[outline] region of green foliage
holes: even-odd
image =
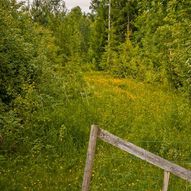
[[[47,26],[52,24],[53,23],[57,22],[56,20],[60,15],[64,16],[66,13],[66,11],[65,2],[61,0],[57,0],[51,1],[53,0],[33,0],[32,3],[32,9],[30,10],[32,15],[33,15],[33,19],[34,21],[39,23],[44,26]]]
[[[28,37],[31,27],[24,19],[24,16],[16,13],[16,10],[11,10],[10,8],[6,8],[2,4],[0,8],[1,9],[0,14],[1,14],[0,19],[1,30],[0,61],[1,62],[0,69],[0,98],[3,103],[10,104],[19,94],[23,94],[22,85],[25,84],[30,84],[36,80],[36,73],[38,72],[35,68],[35,66],[31,63],[33,58],[34,48]],[[25,31],[28,26],[27,34]],[[22,29],[22,25],[24,26]],[[26,24],[22,23],[25,22]]]
[[[92,27],[92,32],[93,37],[89,42],[93,44],[90,49],[90,56],[97,69],[110,71],[121,77],[133,76],[135,78],[143,80],[150,83],[159,83],[174,89],[179,90],[189,97],[190,97],[190,74],[189,70],[190,48],[190,10],[190,2],[173,0],[167,1],[133,1],[119,1],[111,0],[111,30],[108,32],[108,1],[92,1],[92,12],[93,18]],[[107,34],[110,34],[110,42],[108,42]],[[127,44],[127,38],[130,42]],[[128,49],[128,52],[124,49]]]
[[[130,76],[134,78],[144,79],[144,69],[141,65],[141,59],[139,59],[139,51],[138,47],[133,47],[133,46],[130,40],[127,38],[126,42],[122,44],[119,47],[118,53],[119,51],[120,53],[118,59],[114,65],[113,68],[112,72],[116,75],[122,77],[126,77]]]
[[[190,10],[189,6],[187,2],[170,1],[166,3],[154,3],[150,5],[149,12],[145,10],[140,14],[136,20],[136,25],[138,30],[135,34],[140,47],[140,51],[142,52],[142,60],[147,69],[147,63],[151,63],[153,72],[156,77],[153,80],[161,83],[168,84],[172,87],[183,91],[189,93],[188,82],[189,76],[188,71],[188,64],[186,64],[189,59],[190,55],[189,51],[190,49],[190,36],[188,26],[189,28],[190,18],[189,14]],[[143,27],[143,21],[145,24]]]
[[[45,140],[49,131],[50,125],[55,119],[50,117],[58,106],[56,105],[61,105],[64,107],[72,100],[78,99],[84,91],[84,83],[80,71],[79,64],[74,62],[79,62],[78,57],[73,53],[67,64],[64,58],[61,49],[56,42],[57,38],[53,36],[53,32],[33,22],[27,14],[27,12],[17,11],[18,8],[16,4],[13,7],[9,1],[5,1],[8,6],[4,11],[4,3],[1,7],[1,26],[2,34],[0,44],[1,49],[0,58],[1,59],[0,74],[1,89],[0,94],[1,101],[0,103],[2,114],[0,115],[1,131],[0,133],[4,140],[2,144],[3,151],[6,155],[11,152],[24,154],[34,147],[34,143],[38,140],[40,135]],[[45,143],[42,139],[38,148],[43,148]],[[60,127],[64,123],[62,119],[56,126]]]
[[[100,66],[101,59],[105,50],[107,44],[108,36],[108,1],[106,0],[103,1],[93,0],[90,7],[92,12],[91,32],[90,41],[89,57],[91,62],[94,64],[95,64],[95,68],[98,69],[98,70],[103,68],[104,67]]]
[[[89,62],[88,61],[88,55],[87,55],[89,47],[90,30],[89,26],[90,22],[87,16],[83,15],[82,11],[81,11],[80,7],[76,7],[71,10],[66,16],[62,17],[57,17],[57,19],[58,25],[52,27],[56,41],[56,44],[60,47],[60,51],[63,55],[66,62],[71,60],[76,61],[78,62],[75,64],[81,65],[81,62],[85,67],[85,63]]]
[[[35,0],[30,10],[22,4],[18,4],[13,0],[1,0],[0,5],[0,144],[0,190],[80,190],[85,160],[90,125],[94,123],[111,132],[169,160],[172,160],[190,169],[190,133],[191,115],[190,104],[185,97],[164,87],[181,90],[186,96],[191,97],[190,24],[190,3],[186,1],[179,2],[175,0],[165,1],[122,1],[112,0],[111,21],[111,30],[108,32],[108,0],[101,1],[93,0],[91,4],[92,13],[88,15],[83,14],[79,6],[67,12],[63,1]],[[115,149],[105,144],[98,142],[92,185],[92,190],[160,190],[163,176],[163,172]],[[170,191],[191,190],[189,185],[173,176],[170,183]],[[120,78],[114,78],[103,72],[84,74],[81,70],[87,70],[91,63],[95,69],[108,71]],[[133,79],[144,81],[155,84],[137,82]],[[108,33],[110,33],[110,42],[108,42]]]

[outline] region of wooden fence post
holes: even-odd
[[[104,141],[114,146],[135,156],[141,159],[146,161],[151,164],[156,166],[164,170],[164,176],[163,187],[162,191],[167,191],[168,189],[170,174],[171,173],[189,182],[191,182],[191,171],[173,163],[163,158],[143,149],[112,134],[102,129],[95,125],[92,125],[91,128],[90,136],[87,154],[86,164],[84,174],[82,187],[82,191],[89,191],[91,178],[92,174],[93,164],[95,154],[97,137]]]
[[[93,164],[95,153],[96,148],[96,144],[98,133],[99,128],[95,125],[92,125],[91,128],[90,136],[89,141],[87,156],[86,160],[86,164],[84,174],[82,187],[82,191],[89,191],[91,178],[92,174]]]
[[[170,176],[170,172],[166,171],[164,171],[164,178],[163,187],[162,191],[168,191],[169,180]]]

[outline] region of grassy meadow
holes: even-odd
[[[42,115],[45,117],[41,122],[43,127],[47,127],[46,135],[43,139],[35,140],[34,144],[30,153],[16,154],[0,155],[0,190],[10,191],[11,190],[17,191],[24,190],[30,191],[35,190],[52,190],[79,191],[81,188],[90,128],[91,124],[97,124],[102,128],[120,137],[163,157],[187,168],[191,170],[191,139],[190,135],[191,115],[191,109],[187,100],[177,93],[169,90],[164,87],[150,85],[139,82],[132,79],[121,79],[112,77],[107,74],[95,72],[88,72],[85,76],[86,87],[79,94],[79,98],[72,101],[68,98],[66,104],[62,104],[64,101],[61,94],[57,98],[57,104],[52,104],[52,106],[43,107],[36,115],[36,119]],[[153,166],[111,146],[98,140],[94,170],[91,185],[91,191],[105,190],[103,191],[159,191],[162,189],[163,171]],[[169,191],[191,191],[191,184],[172,175],[170,179]]]

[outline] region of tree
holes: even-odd
[[[89,56],[91,61],[95,64],[97,69],[100,69],[100,66],[101,58],[105,50],[105,48],[108,43],[108,0],[98,1],[100,0],[92,0],[90,8],[92,12],[92,16],[91,33],[90,45]]]
[[[59,46],[62,53],[65,59],[68,60],[75,57],[81,58],[82,60],[87,61],[87,55],[89,47],[89,43],[90,29],[89,30],[90,21],[88,17],[82,13],[80,7],[74,7],[68,14],[63,17],[58,18],[59,21],[59,25],[54,25],[54,29],[53,29],[56,40],[57,45]]]
[[[54,21],[55,23],[55,18],[58,18],[58,15],[62,15],[63,17],[66,13],[66,11],[65,2],[62,0],[35,0],[32,2],[32,6],[31,13],[35,22],[38,22],[43,25],[46,26]]]
[[[0,42],[0,64],[1,62],[0,69],[0,100],[6,104],[10,104],[18,95],[23,93],[23,84],[30,84],[34,81],[37,80],[36,75],[37,71],[35,67],[31,62],[33,57],[34,51],[32,43],[33,39],[32,40],[28,37],[31,36],[32,26],[28,22],[24,15],[20,14],[17,10],[19,6],[13,2],[7,0],[3,0],[0,5],[0,29],[1,33]]]

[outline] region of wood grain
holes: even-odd
[[[90,187],[90,183],[92,174],[93,164],[95,153],[96,148],[96,144],[98,132],[99,129],[98,128],[96,125],[92,125],[91,128],[90,136],[89,141],[88,149],[87,154],[86,164],[84,174],[82,187],[82,191],[88,191]]]
[[[164,178],[163,187],[162,191],[167,191],[168,190],[169,180],[170,176],[170,172],[166,171],[164,171]]]

